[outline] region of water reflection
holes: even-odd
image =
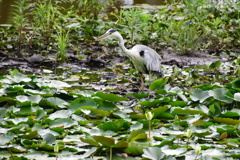
[[[167,1],[165,0],[115,0],[116,5],[117,3],[121,5],[127,5],[142,4],[157,5],[160,5],[165,3]]]
[[[165,1],[167,0],[135,0],[134,3],[135,4],[143,4],[156,5],[161,5],[167,2]]]
[[[134,4],[134,0],[116,0],[117,1],[113,2],[119,6],[126,5],[133,5]]]
[[[2,0],[2,1],[0,0],[0,24],[6,24],[10,23],[10,22],[12,15],[13,9],[12,5],[15,4],[21,0]],[[167,1],[165,0],[114,0],[114,3],[117,8],[121,7],[119,6],[128,5],[143,4],[156,5],[160,5],[165,3]],[[101,1],[103,0],[98,0]]]
[[[2,3],[0,0],[0,24],[5,24],[10,23],[10,19],[12,12],[12,6],[10,6],[14,4],[14,0],[2,0]]]

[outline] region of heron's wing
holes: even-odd
[[[157,52],[150,48],[146,46],[142,45],[138,45],[136,46],[138,49],[140,54],[141,51],[145,52],[144,53],[144,55],[142,56],[144,64],[149,72],[161,72],[161,58]]]

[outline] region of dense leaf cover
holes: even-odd
[[[51,159],[51,157],[61,159],[100,159],[106,157],[109,159],[150,159],[154,160],[167,159],[220,159],[224,158],[235,159],[240,158],[239,140],[240,106],[239,92],[240,88],[240,77],[223,85],[209,84],[199,85],[189,91],[176,87],[171,86],[167,77],[154,81],[150,87],[153,92],[148,94],[144,93],[128,94],[123,97],[118,95],[101,92],[94,92],[90,95],[84,95],[79,93],[75,93],[68,89],[71,85],[62,81],[54,80],[46,80],[33,75],[25,75],[13,69],[10,74],[1,77],[0,103],[2,107],[0,109],[0,149],[1,147],[0,157],[8,157],[11,159],[39,159]],[[127,101],[134,100],[136,104],[129,106],[120,104],[119,102]]]

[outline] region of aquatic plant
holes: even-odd
[[[158,49],[171,49],[182,54],[187,53],[191,54],[197,50],[203,53],[203,49],[209,52],[217,55],[221,53],[233,56],[238,52],[237,48],[239,44],[239,2],[230,3],[226,1],[222,4],[215,2],[209,2],[202,0],[193,1],[189,0],[182,2],[173,2],[167,5],[157,7],[153,10],[145,6],[139,7],[126,7],[119,10],[115,10],[110,14],[101,14],[104,5],[112,5],[113,2],[99,3],[95,0],[87,1],[68,1],[63,0],[57,1],[33,1],[25,0],[20,2],[16,2],[14,6],[14,11],[13,26],[4,29],[3,41],[0,45],[3,50],[16,51],[31,55],[33,49],[38,49],[38,52],[46,54],[50,52],[56,52],[56,39],[59,27],[69,26],[69,35],[70,39],[69,43],[73,50],[80,50],[78,43],[81,43],[87,47],[98,34],[107,28],[113,27],[125,33],[124,37],[130,37],[130,44],[143,44],[148,45],[151,43],[152,47]],[[64,8],[62,6],[63,3],[71,3]],[[115,18],[109,17],[114,14]],[[111,45],[111,42],[107,42]],[[24,48],[20,47],[24,45]]]
[[[13,158],[32,159],[32,157],[43,156],[41,152],[44,152],[44,157],[49,160],[53,155],[57,158],[86,159],[89,157],[98,158],[109,157],[109,159],[120,159],[127,156],[130,158],[152,158],[160,157],[180,159],[204,159],[225,158],[229,157],[233,159],[240,156],[239,147],[239,126],[240,122],[239,105],[240,101],[239,88],[240,77],[236,77],[231,81],[223,83],[221,79],[212,79],[210,83],[191,86],[187,89],[171,84],[170,78],[159,79],[153,82],[149,89],[153,92],[146,93],[131,93],[122,96],[106,92],[101,92],[77,91],[70,89],[71,85],[65,82],[59,80],[40,78],[35,75],[25,75],[13,69],[9,74],[0,77],[0,100],[2,107],[0,110],[0,138],[5,140],[0,142],[1,150],[0,156],[6,158]],[[208,68],[215,69],[223,67],[223,63],[215,62]],[[151,140],[148,136],[149,128],[151,123]],[[179,83],[176,80],[174,84]],[[237,61],[233,62],[238,65]]]
[[[67,59],[67,50],[66,50],[68,46],[69,38],[69,31],[65,29],[61,28],[59,28],[59,30],[57,34],[57,41],[58,51],[56,55],[56,60],[61,62],[65,62]]]
[[[147,34],[151,31],[150,28],[150,20],[151,18],[149,14],[147,14],[143,13],[140,9],[136,8],[130,8],[128,9],[122,9],[118,12],[120,13],[113,14],[117,17],[117,24],[126,35],[130,37],[130,41],[132,45],[133,44],[139,42],[144,41],[144,38],[148,38],[149,34]]]
[[[21,1],[16,1],[14,5],[13,4],[14,10],[14,15],[12,21],[14,25],[17,28],[18,34],[17,42],[18,50],[19,55],[21,50],[21,45],[22,45],[25,38],[23,37],[27,34],[23,34],[25,33],[24,30],[26,30],[26,26],[27,26],[29,22],[28,18],[30,10],[31,10],[31,6],[29,5],[30,1],[31,0],[25,0]]]
[[[112,2],[113,3],[111,0],[109,1],[102,1],[100,4],[98,0],[82,0],[80,1],[76,0],[72,0],[68,1],[64,0],[64,1],[72,3],[72,6],[75,6],[70,8],[72,8],[72,10],[76,10],[75,12],[80,16],[86,18],[84,17],[88,17],[88,19],[98,19],[98,17],[101,11],[107,7],[105,6],[111,6]]]
[[[191,24],[191,22],[189,21],[185,21],[181,20],[181,21],[173,19],[172,20],[171,18],[170,23],[166,28],[164,34],[163,32],[163,37],[166,42],[173,48],[180,51],[181,54],[188,54],[192,52],[193,52],[200,47],[204,39],[207,37],[208,33],[205,29],[197,24]]]
[[[34,3],[35,5],[32,15],[32,23],[31,23],[33,28],[36,32],[44,37],[48,44],[50,42],[49,38],[51,37],[57,25],[56,22],[59,18],[56,18],[63,15],[60,12],[60,7],[55,5],[54,4],[51,0],[50,1],[44,0],[46,1],[42,1],[38,0],[38,1]]]

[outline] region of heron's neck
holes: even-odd
[[[119,45],[125,54],[128,55],[129,51],[125,46],[124,43],[123,37],[121,36],[117,37],[119,38]]]

